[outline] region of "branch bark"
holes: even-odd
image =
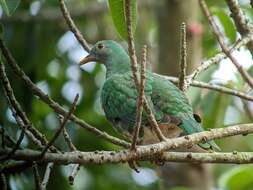
[[[236,0],[226,0],[226,2],[231,12],[231,16],[233,19],[235,24],[238,31],[242,36],[246,36],[250,34],[252,34],[253,30],[253,26],[251,22],[250,24],[250,21],[241,9],[238,1]],[[248,49],[253,53],[253,40],[250,40],[247,45]],[[252,4],[252,1],[251,2]]]
[[[246,72],[237,60],[230,52],[228,48],[226,46],[222,38],[221,32],[215,22],[210,12],[209,11],[207,6],[204,0],[199,0],[201,8],[202,8],[203,12],[207,18],[212,29],[217,39],[222,50],[235,66],[242,77],[249,86],[253,89],[253,80],[247,71]]]
[[[182,162],[187,162],[218,163],[253,163],[253,153],[241,153],[237,152],[231,153],[192,153],[172,152],[164,153],[166,151],[180,147],[191,147],[195,144],[201,142],[205,142],[212,139],[222,138],[236,135],[253,133],[253,123],[249,124],[245,124],[233,126],[225,128],[213,129],[210,131],[201,132],[190,135],[172,139],[155,144],[136,147],[136,151],[132,151],[128,149],[117,151],[106,151],[84,152],[71,152],[62,154],[58,153],[46,153],[44,157],[39,161],[44,162],[51,162],[59,164],[68,164],[73,163],[84,164],[91,163],[95,164],[116,163],[132,161],[148,160],[152,161],[154,160],[161,159],[165,161]],[[38,158],[41,153],[38,151],[31,150],[25,149],[27,150],[17,150],[11,159],[20,160],[24,160],[28,161],[33,160]],[[11,149],[4,149],[0,148],[0,155],[8,153]]]
[[[140,78],[138,75],[138,69],[137,58],[135,50],[133,33],[132,29],[131,11],[131,0],[126,0],[125,3],[126,20],[128,37],[128,47],[129,55],[131,62],[131,67],[135,84],[137,90],[139,88],[140,82]],[[150,124],[153,128],[156,134],[160,141],[165,141],[166,139],[159,128],[151,109],[150,108],[147,100],[145,96],[144,97],[144,110],[146,111]]]
[[[76,26],[70,15],[69,11],[68,11],[66,6],[64,0],[59,0],[61,11],[64,18],[70,30],[72,31],[76,38],[82,46],[84,49],[85,50],[88,52],[90,51],[90,48],[87,42],[83,37],[81,33],[77,27]]]

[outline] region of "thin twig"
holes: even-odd
[[[8,64],[9,64],[15,73],[26,85],[32,92],[35,95],[39,97],[42,101],[48,105],[57,113],[64,116],[67,114],[67,111],[56,102],[53,100],[39,88],[33,83],[30,79],[18,65],[16,61],[11,54],[9,50],[5,45],[3,41],[0,38],[0,48],[2,53],[6,59]],[[103,138],[116,145],[119,145],[125,147],[130,147],[130,143],[127,142],[118,138],[112,136],[107,133],[96,128],[90,125],[77,117],[73,114],[70,116],[70,120],[77,124],[81,127],[95,134],[101,138]]]
[[[3,125],[0,129],[0,133],[3,139],[4,138],[5,139],[4,142],[1,143],[5,143],[3,146],[2,144],[2,148],[5,148],[6,145],[9,146],[14,146],[16,143],[14,139],[7,134],[7,130],[6,132]]]
[[[187,60],[187,52],[186,35],[186,24],[183,22],[181,25],[181,38],[180,55],[180,68],[181,70],[179,78],[179,89],[184,92],[186,92],[187,88],[187,82],[185,77],[186,77]]]
[[[7,190],[7,182],[6,177],[4,173],[0,173],[1,184],[0,182],[1,186],[1,189],[3,190]]]
[[[6,74],[5,67],[1,59],[0,64],[0,79],[3,86],[4,93],[7,99],[14,116],[22,131],[20,138],[18,142],[20,144],[23,138],[23,132],[30,131],[33,135],[34,136],[29,135],[29,133],[26,134],[30,137],[32,138],[30,139],[35,139],[32,137],[34,137],[39,140],[42,145],[45,145],[47,142],[46,138],[35,128],[34,128],[32,124],[28,118],[25,112],[24,113],[19,103],[16,99],[12,88],[10,84],[9,80]],[[15,149],[12,150],[18,149],[19,145],[18,143],[15,148]],[[52,146],[52,151],[56,151],[57,150],[53,147]],[[21,122],[19,120],[19,117],[22,121],[22,125]],[[37,143],[37,141],[32,141],[35,143]]]
[[[193,80],[202,72],[204,71],[214,64],[220,63],[219,62],[227,57],[222,51],[211,58],[205,61],[201,62],[201,65],[194,70],[187,78],[192,81]],[[230,53],[234,52],[234,51],[248,43],[251,39],[252,37],[248,35],[249,36],[246,36],[241,39],[240,39],[231,46],[230,45],[229,51]]]
[[[33,165],[32,165],[34,177],[35,182],[36,190],[42,190],[41,185],[41,181],[38,169],[37,163],[35,162],[33,162]]]
[[[226,0],[226,2],[231,12],[231,16],[233,19],[237,29],[239,33],[243,36],[244,36],[248,35],[253,32],[253,26],[249,19],[244,13],[241,9],[239,4],[237,0]],[[253,40],[251,40],[247,45],[252,54],[253,52]]]
[[[0,172],[1,173],[8,174],[6,175],[14,174],[22,172],[28,168],[32,167],[32,162],[30,161],[21,161],[17,162],[12,163],[14,162],[12,162],[6,165],[1,167]]]
[[[50,175],[54,165],[55,164],[51,162],[47,164],[46,170],[41,184],[41,190],[46,190],[46,187],[50,178]]]
[[[243,105],[243,108],[250,121],[253,121],[253,112],[251,111],[251,107],[250,103],[246,101],[242,101]]]
[[[57,130],[53,137],[52,138],[43,150],[42,151],[41,156],[42,158],[47,151],[53,144],[57,138],[58,138],[62,131],[65,125],[69,119],[71,114],[74,113],[76,106],[79,96],[79,95],[78,93],[75,97],[75,98],[67,115],[66,114],[60,126]]]
[[[72,151],[76,151],[77,150],[73,143],[72,142],[69,135],[66,130],[66,128],[63,128],[63,136],[65,140],[65,141],[70,149]]]
[[[137,89],[138,89],[140,81],[138,74],[137,59],[134,44],[134,40],[132,28],[131,12],[131,0],[126,0],[125,3],[126,22],[127,24],[128,42],[128,49],[131,62],[131,67],[135,84],[136,88]],[[156,134],[160,141],[165,141],[166,139],[159,128],[159,127],[151,110],[147,101],[146,97],[144,97],[144,109],[147,114],[149,122],[154,129]]]
[[[5,155],[2,157],[0,157],[0,161],[8,160],[10,158],[15,154],[16,150],[18,150],[25,136],[25,133],[26,127],[24,127],[20,129],[22,130],[16,143],[12,150],[9,154]]]
[[[210,12],[209,11],[207,6],[204,0],[199,0],[201,7],[204,13],[207,18],[212,29],[219,43],[222,50],[235,66],[240,74],[241,74],[242,78],[247,82],[250,87],[253,88],[253,80],[249,74],[248,73],[248,72],[243,69],[243,68],[234,56],[232,55],[219,34],[220,32],[219,28],[216,24]]]
[[[64,18],[70,30],[72,31],[76,38],[85,50],[88,52],[90,51],[90,48],[87,42],[83,37],[81,33],[76,26],[70,15],[69,11],[68,11],[66,6],[64,0],[59,0],[61,11]]]
[[[136,144],[138,140],[140,128],[141,127],[142,115],[143,109],[144,95],[145,97],[144,91],[145,87],[146,73],[146,66],[147,50],[147,46],[145,45],[142,50],[142,54],[141,69],[140,86],[139,84],[138,97],[137,103],[136,118],[135,128],[134,130],[132,142],[131,148],[133,151],[136,147]]]
[[[77,174],[80,169],[80,164],[74,164],[71,169],[71,171],[68,178],[70,185],[73,185],[74,183],[75,178]],[[63,134],[64,138],[68,145],[71,151],[77,151],[77,149],[72,142],[70,138],[68,133],[67,132],[65,128],[63,128]]]
[[[189,84],[192,86],[200,88],[204,88],[216,91],[220,93],[228,94],[229,95],[236,96],[249,101],[253,101],[253,97],[243,92],[233,89],[225,87],[210,83],[201,82],[201,81],[194,80]],[[154,74],[157,75],[176,84],[178,84],[179,80],[177,77],[166,76],[164,75]]]
[[[3,124],[1,128],[0,127],[1,139],[2,137],[1,141],[1,145],[4,150],[5,146],[5,130]]]

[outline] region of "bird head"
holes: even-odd
[[[112,40],[104,40],[96,43],[92,48],[88,55],[80,61],[80,65],[82,65],[92,61],[95,61],[104,64],[107,68],[107,66],[111,66],[113,64],[117,64],[117,62],[121,62],[121,64],[124,63],[124,60],[129,58],[128,57],[128,56],[124,49],[121,45],[116,42]]]

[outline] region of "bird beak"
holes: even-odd
[[[79,62],[79,65],[82,65],[88,63],[88,62],[97,61],[95,57],[92,55],[90,54],[88,55]]]

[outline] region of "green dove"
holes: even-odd
[[[106,68],[106,80],[102,88],[101,97],[101,101],[106,117],[113,125],[117,130],[128,136],[132,134],[135,124],[138,93],[136,89],[130,65],[130,59],[123,47],[116,42],[111,40],[104,40],[96,43],[91,50],[88,56],[81,60],[81,65],[91,61],[95,61],[104,64]],[[148,70],[146,74],[145,95],[162,132],[167,138],[176,137],[180,135],[186,135],[204,131],[201,125],[199,118],[193,112],[192,108],[184,94],[173,84],[159,75]],[[144,111],[142,119],[142,126],[140,136],[142,140],[141,143],[146,144],[158,142],[158,139],[150,126]],[[198,144],[200,147],[207,150],[212,149],[219,150],[219,148],[212,140],[207,142]]]

